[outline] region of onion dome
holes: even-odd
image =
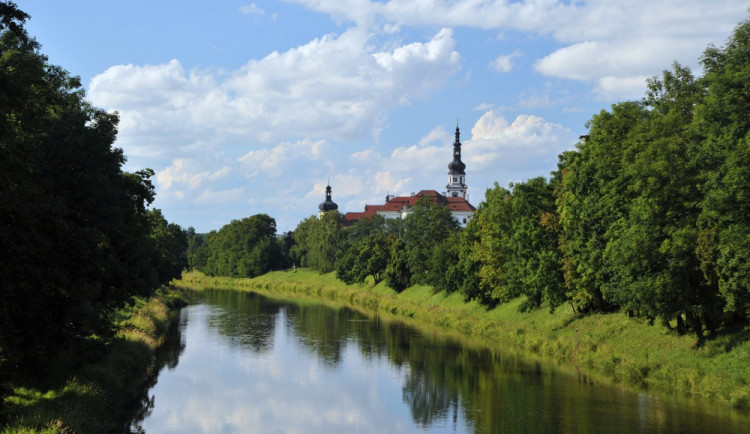
[[[319,205],[319,209],[321,212],[325,212],[329,211],[338,210],[338,205],[332,201],[331,196],[331,190],[332,190],[329,184],[326,188],[326,200]]]

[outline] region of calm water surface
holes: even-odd
[[[719,433],[750,432],[750,418],[725,409],[709,408],[693,402],[680,402],[589,383],[585,378],[557,372],[537,364],[523,362],[495,351],[461,347],[459,343],[420,333],[403,325],[370,319],[347,309],[335,310],[324,306],[281,303],[253,294],[224,291],[208,292],[200,303],[181,310],[180,319],[158,361],[159,372],[128,428],[133,432],[158,433],[496,433]]]

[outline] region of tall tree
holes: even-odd
[[[302,221],[294,231],[295,245],[291,247],[290,255],[300,266],[313,268],[321,273],[331,272],[335,269],[336,259],[340,253],[344,239],[342,233],[343,215],[335,211],[328,211],[319,219],[313,216]]]
[[[611,225],[625,214],[627,182],[620,174],[621,167],[629,151],[628,135],[649,113],[639,102],[627,102],[613,105],[611,112],[602,111],[586,124],[590,131],[583,141],[579,142],[577,152],[564,154],[561,188],[558,203],[561,231],[561,244],[567,293],[576,309],[581,311],[594,310],[608,310],[614,307],[602,294],[601,287],[611,280],[611,270],[604,266],[604,253],[607,243],[606,234]]]
[[[505,302],[519,295],[519,288],[508,285],[507,270],[510,259],[512,253],[509,248],[509,240],[512,235],[512,223],[511,192],[495,183],[494,187],[485,191],[485,202],[480,204],[471,223],[475,238],[469,260],[476,263],[478,267],[478,287],[464,292],[465,296],[483,301],[488,304],[494,304],[500,302]]]
[[[507,280],[509,285],[519,289],[527,298],[521,306],[521,310],[530,310],[540,307],[545,301],[552,311],[566,299],[563,276],[558,248],[558,235],[554,226],[556,208],[555,183],[538,176],[523,183],[513,185],[511,207],[513,229],[512,234],[508,240],[510,255],[507,274]]]
[[[160,248],[172,248],[160,242],[169,239],[158,234],[147,208],[154,198],[150,169],[128,174],[122,171],[125,158],[121,150],[113,147],[117,132],[118,116],[93,107],[85,101],[80,79],[53,65],[39,51],[39,44],[27,34],[23,26],[28,16],[10,2],[0,2],[0,164],[0,300],[0,376],[26,372],[43,375],[49,359],[61,348],[75,348],[111,336],[111,314],[135,295],[148,295],[174,274],[168,255],[161,256]],[[176,228],[167,226],[167,232],[179,237]]]
[[[737,27],[724,48],[708,47],[702,59],[705,73],[703,79],[707,92],[703,102],[695,107],[694,128],[704,137],[694,159],[703,163],[703,188],[705,195],[699,220],[699,254],[702,269],[708,281],[716,286],[725,304],[724,308],[731,322],[747,322],[750,309],[750,235],[750,134],[750,99],[750,21],[746,20]]]
[[[423,197],[417,201],[412,210],[404,222],[404,233],[403,237],[405,248],[406,262],[410,271],[412,284],[430,284],[432,271],[431,258],[435,249],[454,232],[459,229],[459,225],[452,216],[448,208],[429,197]]]

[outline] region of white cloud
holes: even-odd
[[[648,77],[644,76],[634,76],[621,78],[605,76],[607,77],[602,77],[597,80],[595,89],[597,94],[600,98],[605,100],[626,99],[637,100],[644,96]]]
[[[451,162],[446,158],[451,156],[450,147],[444,144],[441,146],[419,146],[415,145],[396,148],[391,154],[386,166],[391,170],[398,171],[404,173],[439,173],[443,171],[439,168]]]
[[[202,205],[214,205],[228,203],[237,203],[245,200],[244,195],[245,187],[235,188],[216,191],[209,188],[204,189],[201,193],[195,200],[196,203]]]
[[[454,49],[455,43],[451,29],[442,29],[427,42],[413,42],[385,51],[376,51],[369,42],[370,34],[355,27],[338,36],[327,35],[285,52],[274,52],[259,60],[252,60],[234,72],[185,70],[177,59],[158,65],[117,65],[94,77],[89,88],[89,98],[95,105],[120,112],[121,120],[118,144],[133,157],[160,158],[175,150],[186,152],[187,145],[200,143],[204,149],[212,149],[229,140],[271,142],[302,137],[347,140],[359,140],[378,135],[385,114],[397,106],[425,96],[444,85],[447,80],[460,69],[460,56]]]
[[[438,142],[438,146],[448,143],[452,140],[452,135],[445,131],[445,130],[442,126],[438,126],[432,130],[426,135],[419,140],[418,145],[420,147],[428,147],[432,142]]]
[[[502,55],[498,56],[495,60],[490,63],[491,68],[498,72],[510,72],[513,68],[512,58],[518,57],[522,54],[517,50],[507,55]]]
[[[337,18],[352,21],[363,27],[440,26],[464,26],[477,28],[531,32],[543,37],[550,37],[564,46],[537,60],[536,67],[541,74],[592,83],[599,98],[619,98],[631,96],[635,90],[629,87],[620,94],[601,80],[605,79],[631,83],[636,78],[656,75],[676,60],[695,69],[701,52],[709,43],[724,40],[747,10],[747,0],[724,0],[720,2],[708,2],[704,0],[629,0],[617,2],[606,0],[571,1],[561,0],[527,0],[512,2],[506,0],[466,1],[440,0],[401,0],[344,2],[340,0],[293,0],[313,10],[328,13]],[[490,65],[498,71],[507,72],[512,69],[512,55],[498,57]]]
[[[320,160],[330,148],[325,140],[320,140],[314,141],[307,139],[294,142],[282,142],[272,148],[264,148],[250,151],[237,160],[240,161],[248,176],[256,177],[262,172],[271,177],[277,177],[290,167],[290,163],[294,160],[304,160],[313,161]]]
[[[374,191],[377,193],[398,194],[404,191],[405,188],[411,183],[412,179],[411,177],[406,177],[396,176],[392,173],[387,171],[376,172],[374,179]]]
[[[240,11],[244,14],[255,15],[263,15],[265,14],[265,10],[259,7],[253,2],[252,4],[246,5],[240,7]]]
[[[540,95],[537,91],[532,91],[528,93],[522,93],[520,97],[519,104],[521,107],[530,108],[546,107],[552,104],[548,93],[544,93]]]
[[[548,167],[555,162],[560,151],[571,148],[574,142],[574,134],[560,125],[547,122],[539,116],[521,114],[510,124],[498,111],[488,111],[477,121],[472,129],[472,137],[464,143],[464,152],[467,169],[475,173],[490,170],[516,170],[537,167]]]
[[[332,199],[337,203],[338,198],[350,196],[358,196],[364,189],[364,184],[366,180],[361,176],[362,174],[355,171],[350,171],[345,174],[337,174],[332,178],[325,181],[316,182],[312,189],[305,194],[305,198],[325,198],[326,185],[336,186],[332,188]]]
[[[496,106],[494,104],[486,102],[482,102],[476,106],[471,110],[476,111],[487,111],[492,109]]]
[[[175,159],[172,165],[156,173],[156,180],[161,192],[175,188],[186,187],[190,190],[195,190],[203,186],[206,181],[215,181],[225,177],[232,171],[227,165],[215,171],[198,171],[199,163],[191,160],[183,159]]]

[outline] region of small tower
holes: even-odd
[[[324,202],[320,203],[319,208],[319,219],[323,217],[326,212],[331,211],[338,210],[338,205],[332,201],[331,194],[332,189],[330,185],[327,185],[326,190],[326,198]]]
[[[458,125],[457,125],[455,133],[455,141],[453,147],[453,160],[448,164],[449,172],[449,181],[446,187],[447,195],[453,197],[459,197],[466,198],[467,187],[465,183],[465,170],[466,166],[461,160],[461,152],[460,133]]]

